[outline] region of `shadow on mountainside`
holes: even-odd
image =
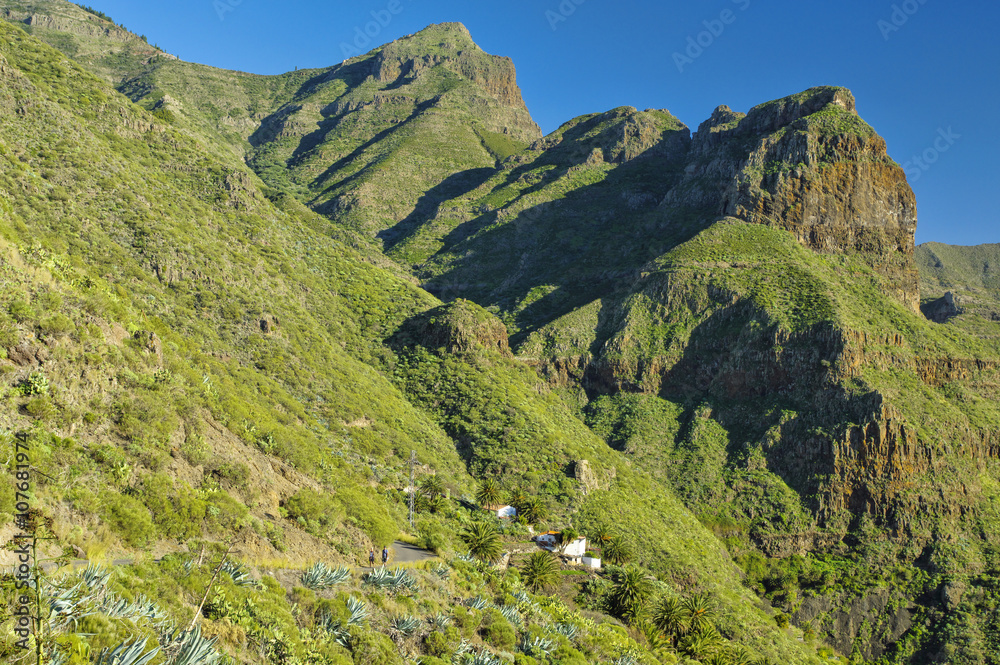
[[[457,224],[443,239],[444,247],[427,261],[425,273],[432,272],[436,263],[449,266],[442,273],[429,275],[423,287],[444,300],[462,296],[484,306],[495,305],[506,311],[517,311],[511,347],[518,347],[530,333],[594,300],[624,295],[633,286],[647,263],[696,235],[716,219],[717,211],[706,208],[695,211],[663,208],[658,204],[684,174],[676,160],[655,155],[641,157],[612,169],[604,180],[572,190],[560,199],[536,204],[502,221],[498,211],[487,211],[470,220]]]

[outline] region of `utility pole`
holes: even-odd
[[[410,465],[410,475],[409,518],[409,522],[411,535],[413,531],[413,520],[415,501],[415,492],[416,494],[414,472],[415,468],[416,458],[415,450],[411,450]]]

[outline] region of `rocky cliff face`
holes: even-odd
[[[918,277],[913,259],[916,212],[915,196],[906,181],[903,169],[888,157],[885,142],[857,114],[853,95],[843,88],[814,88],[798,95],[757,106],[745,115],[733,113],[728,107],[719,107],[695,136],[692,148],[695,157],[688,169],[688,179],[664,202],[664,206],[691,205],[712,206],[718,215],[787,229],[803,244],[819,252],[861,253],[887,278],[887,289],[914,311],[919,305]],[[701,183],[707,178],[716,181],[708,192]]]

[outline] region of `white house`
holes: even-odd
[[[555,549],[559,541],[560,532],[550,531],[538,535],[534,540],[542,547],[551,550]]]
[[[586,552],[586,538],[581,536],[564,546],[563,553],[566,556],[572,558],[582,558]]]
[[[508,505],[489,505],[484,507],[484,510],[495,513],[498,518],[505,519],[514,519],[518,515],[515,507]]]
[[[550,531],[538,535],[535,539],[536,543],[541,547],[550,551],[560,553],[564,556],[577,562],[586,554],[586,538],[581,536],[568,543],[562,543],[561,532]]]

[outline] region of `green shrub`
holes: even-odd
[[[35,371],[30,373],[28,377],[22,383],[20,387],[21,393],[26,396],[45,395],[49,393],[50,386],[47,378],[43,372],[39,371]]]
[[[306,529],[315,535],[319,535],[328,528],[341,522],[344,518],[345,512],[343,507],[337,499],[329,494],[311,489],[306,487],[284,501],[284,506],[289,518],[299,521]]]
[[[200,466],[206,464],[210,458],[211,453],[211,449],[202,436],[194,434],[186,437],[184,441],[180,446],[180,450],[181,454],[187,462],[193,466]]]
[[[351,631],[350,643],[355,665],[402,665],[403,661],[398,654],[394,644],[387,636],[370,630],[354,628]]]
[[[139,500],[133,497],[108,490],[102,496],[103,504],[102,517],[112,529],[116,531],[128,545],[135,547],[142,547],[148,544],[155,531],[155,527],[149,511]]]
[[[4,313],[0,313],[0,348],[11,348],[17,345],[19,340],[19,332],[15,323],[11,317]]]
[[[13,319],[19,323],[24,323],[35,319],[36,315],[34,308],[24,300],[20,299],[15,299],[8,307],[8,311]]]
[[[249,479],[250,475],[250,471],[246,464],[239,462],[224,462],[215,469],[213,473],[221,480],[225,481],[235,487],[241,487],[245,485]]]
[[[47,421],[55,418],[58,413],[58,409],[54,405],[49,397],[44,395],[36,397],[29,401],[25,408],[29,415],[41,421]]]
[[[387,509],[371,491],[366,492],[356,487],[344,487],[338,491],[336,497],[343,505],[350,521],[355,522],[369,537],[376,545],[384,545],[392,542],[399,534],[399,525],[389,513]]]
[[[454,651],[454,645],[458,640],[458,631],[453,627],[446,629],[454,634],[454,638],[450,638],[445,632],[438,631],[434,631],[427,635],[424,641],[425,649],[428,654],[448,660]]]
[[[512,648],[516,641],[516,631],[507,619],[497,609],[493,608],[486,611],[480,633],[484,641],[497,649],[508,650]]]

